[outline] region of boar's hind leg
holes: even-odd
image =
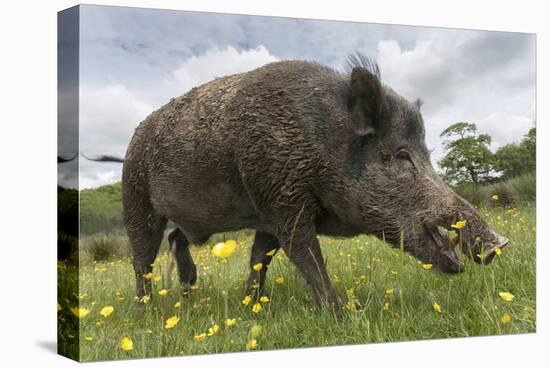
[[[149,203],[144,203],[144,200],[139,201],[135,200],[132,204],[137,205],[125,211],[126,222],[126,226],[133,253],[133,263],[136,279],[136,290],[138,302],[145,303],[143,296],[152,296],[152,290],[150,277],[146,274],[152,273],[152,267],[158,252],[164,233],[167,221],[164,217],[155,212]]]
[[[263,290],[267,269],[275,253],[280,247],[279,242],[276,237],[273,236],[264,232],[257,231],[255,235],[254,242],[252,248],[250,262],[250,273],[247,284],[247,294],[253,295],[257,298],[261,295]],[[263,265],[259,271],[254,270],[253,266],[259,264],[260,263]]]
[[[182,288],[182,291],[184,295],[188,294],[190,287],[196,283],[197,275],[196,266],[189,251],[189,242],[183,233],[178,229],[177,229],[169,235],[173,238],[170,242],[172,252],[175,256],[178,268],[178,273]]]
[[[297,225],[293,234],[289,233],[285,233],[278,236],[285,252],[291,261],[297,268],[312,288],[314,301],[319,305],[326,303],[334,308],[337,312],[340,311],[341,305],[337,294],[330,281],[322,255],[320,245],[317,238],[314,225],[306,225]]]

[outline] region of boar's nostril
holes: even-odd
[[[497,239],[497,245],[499,248],[503,248],[507,246],[509,242],[509,239],[503,236],[498,236]]]

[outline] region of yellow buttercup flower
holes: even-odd
[[[205,334],[207,333],[201,333],[203,334],[196,335],[194,336],[194,340],[200,342],[204,341],[205,340],[207,335]]]
[[[221,258],[225,258],[230,256],[235,252],[237,245],[236,241],[234,240],[228,240],[226,241],[217,243],[212,249],[212,254],[217,257]]]
[[[262,305],[259,303],[257,303],[253,305],[252,310],[254,313],[258,313],[261,312],[262,308]]]
[[[504,313],[501,318],[501,320],[500,318],[501,323],[505,324],[510,322],[511,321],[511,317],[508,313]]]
[[[242,302],[245,305],[247,305],[252,301],[252,297],[249,295],[245,296],[245,297]]]
[[[263,264],[262,263],[258,263],[252,266],[253,270],[258,271],[259,271],[263,268]]]
[[[274,256],[277,250],[278,249],[274,249],[270,251],[265,254],[266,256],[270,256],[270,257]]]
[[[499,199],[498,195],[494,194],[496,195],[492,195],[491,199],[494,201],[497,201]]]
[[[176,308],[179,308],[181,306],[181,302],[178,301],[175,305],[174,303],[174,307]]]
[[[219,330],[220,329],[218,325],[216,324],[213,325],[213,326],[208,329],[207,336],[212,336],[216,334]]]
[[[503,250],[499,247],[495,247],[495,251],[494,249],[496,255],[499,256],[501,255],[502,251]]]
[[[227,319],[225,320],[225,324],[227,327],[232,326],[236,324],[236,319],[234,318],[232,319]]]
[[[149,302],[151,298],[149,295],[145,295],[143,296],[139,299],[139,303],[141,303],[145,304]]]
[[[133,350],[133,342],[131,338],[127,336],[126,336],[121,339],[121,343],[120,345],[121,349],[125,351],[129,351]]]
[[[501,299],[505,301],[510,302],[514,299],[514,295],[508,292],[499,292],[499,295]]]
[[[437,303],[433,303],[432,307],[435,312],[440,313],[442,312],[442,306]]]
[[[246,345],[247,349],[252,350],[257,348],[257,340],[255,339],[250,339],[247,343]]]
[[[90,312],[91,311],[83,307],[73,307],[72,309],[71,307],[71,311],[78,319],[83,318],[87,316]]]
[[[464,228],[467,223],[467,220],[460,220],[455,223],[450,226],[455,229],[460,229]]]
[[[106,318],[110,316],[113,312],[114,311],[114,307],[112,306],[106,306],[102,308],[100,312],[101,315]]]
[[[178,316],[173,316],[167,319],[166,319],[164,327],[167,329],[170,329],[175,327],[178,323],[180,319]]]
[[[394,291],[393,288],[388,288],[386,289],[385,290],[385,295],[389,296],[392,295]]]
[[[430,270],[432,268],[432,264],[424,264],[422,265],[423,269],[428,270]]]
[[[167,289],[163,289],[159,291],[158,294],[162,296],[166,296],[168,294],[168,290]]]
[[[143,275],[144,278],[150,280],[153,278],[153,273],[151,272],[148,273]]]
[[[270,301],[268,297],[267,296],[263,296],[260,298],[260,302],[265,303],[266,303]]]
[[[276,283],[279,284],[283,284],[284,282],[284,278],[282,276],[278,276],[275,280]]]

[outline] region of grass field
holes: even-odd
[[[350,239],[320,238],[331,277],[346,306],[343,317],[339,320],[328,310],[319,310],[313,306],[309,289],[283,253],[278,253],[270,266],[266,287],[269,302],[259,302],[263,308],[258,312],[253,312],[255,301],[243,305],[244,285],[249,270],[248,261],[253,231],[225,234],[225,239],[236,239],[238,250],[224,262],[210,253],[211,245],[223,239],[219,234],[205,246],[192,248],[192,253],[198,268],[198,286],[184,299],[175,285],[164,295],[167,258],[166,251],[162,252],[155,263],[153,275],[154,295],[143,310],[135,306],[135,282],[130,257],[96,263],[83,255],[80,273],[80,323],[80,359],[85,360],[119,359],[229,352],[349,344],[534,332],[536,328],[535,295],[535,206],[524,206],[514,209],[483,209],[482,213],[498,232],[510,238],[510,244],[488,267],[466,261],[466,272],[451,277],[425,268],[415,259],[371,237],[363,236]],[[62,301],[58,308],[58,315],[65,323],[76,320],[71,308],[76,311],[70,301]],[[508,292],[514,296],[513,300],[504,301],[499,292]],[[112,313],[104,317],[100,312],[106,306],[112,306]],[[225,325],[227,319],[235,319],[233,325]],[[174,271],[174,284],[179,284]]]

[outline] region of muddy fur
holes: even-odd
[[[446,186],[432,168],[425,142],[425,132],[419,102],[409,102],[381,83],[377,65],[364,58],[349,58],[350,73],[341,73],[321,65],[303,61],[285,61],[273,63],[249,72],[216,79],[172,100],[146,118],[135,131],[124,160],[122,184],[125,225],[133,247],[138,297],[151,293],[150,283],[141,276],[150,271],[158,250],[168,219],[176,223],[181,232],[180,275],[193,265],[187,246],[204,242],[214,233],[249,228],[257,230],[251,261],[269,263],[263,253],[281,246],[312,288],[317,303],[325,300],[338,306],[339,301],[327,274],[316,234],[348,237],[363,233],[375,235],[398,247],[402,235],[405,249],[423,261],[432,263],[443,271],[454,272],[462,270],[449,254],[454,249],[433,239],[432,233],[438,225],[448,228],[458,219],[467,219],[463,238],[466,248],[478,254],[481,245],[498,246],[497,237],[475,209]],[[265,272],[249,277],[249,285],[265,280]]]

